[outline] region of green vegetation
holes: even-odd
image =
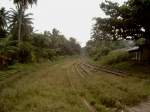
[[[31,25],[25,24],[28,22],[24,19],[25,17],[25,12],[30,4],[32,7],[32,5],[37,3],[37,0],[13,0],[14,4],[15,4],[17,9],[17,13],[13,13],[17,15],[14,17],[18,17],[14,19],[16,19],[15,26],[15,28],[17,28],[18,45],[19,45],[21,41],[23,36],[23,35],[21,34],[26,32],[27,29],[27,31],[32,29]]]
[[[100,59],[101,60],[101,64],[108,65],[110,65],[125,61],[129,59],[129,55],[127,51],[123,51],[119,50],[117,51],[113,51],[109,53],[109,54],[105,56]]]
[[[121,39],[128,39],[129,37],[135,40],[139,39],[140,38],[145,38],[148,43],[149,39],[149,32],[150,34],[149,27],[150,27],[149,20],[150,16],[148,15],[150,7],[150,1],[148,0],[128,0],[128,1],[123,4],[124,5],[120,5],[117,3],[113,3],[115,2],[108,1],[101,3],[100,7],[108,17],[106,18],[100,18],[102,17],[95,18],[96,22],[93,29],[93,36],[98,38],[105,39],[111,39],[113,38],[114,40]]]
[[[120,64],[122,61],[123,63],[127,60],[132,60],[131,54],[133,57],[134,55],[134,60],[136,57],[136,61],[143,61],[143,63],[149,63],[150,55],[149,47],[150,45],[150,40],[149,36],[150,32],[149,27],[150,29],[150,25],[148,21],[150,17],[148,14],[149,13],[150,5],[150,0],[128,0],[121,5],[117,3],[110,1],[101,2],[100,7],[102,9],[106,16],[105,18],[99,17],[94,18],[96,22],[93,27],[92,31],[91,40],[88,41],[86,47],[87,54],[95,60],[101,62],[101,64],[109,65]],[[131,48],[136,46],[138,49],[134,50],[134,53],[130,52],[130,57],[127,51]],[[124,66],[126,65],[126,68],[132,68],[131,66],[127,66],[130,64],[123,64]],[[136,63],[132,65],[134,66],[137,64]],[[131,62],[126,62],[129,63]]]
[[[0,11],[0,38],[2,38],[6,37],[7,32],[6,29],[8,17],[7,14],[9,13],[4,9],[6,8],[1,8]]]
[[[0,112],[120,112],[125,111],[127,107],[133,106],[148,99],[150,95],[150,75],[149,66],[145,63],[130,60],[130,56],[128,48],[135,46],[139,46],[139,49],[134,49],[143,53],[145,49],[149,47],[150,43],[150,26],[149,22],[150,18],[150,0],[129,0],[122,5],[108,1],[106,1],[100,5],[101,8],[107,16],[106,18],[100,18],[102,17],[95,18],[96,22],[93,27],[92,32],[91,40],[88,41],[86,46],[83,50],[83,54],[86,52],[95,62],[91,61],[85,57],[81,57],[77,56],[81,53],[81,47],[75,38],[71,37],[68,39],[55,28],[50,31],[45,31],[42,33],[35,33],[33,28],[32,15],[34,14],[26,12],[29,7],[37,3],[37,0],[13,0],[16,8],[8,11],[3,8],[0,9]],[[115,71],[116,68],[122,71],[128,71],[124,73]],[[149,53],[149,49],[145,51],[148,56]],[[96,63],[100,64],[101,66],[94,65]],[[136,53],[136,58],[139,58]]]
[[[77,57],[69,57],[62,59],[51,64],[46,62],[44,63],[27,66],[29,64],[24,64],[18,68],[18,65],[11,67],[21,70],[17,73],[15,73],[15,77],[18,74],[22,76],[13,80],[12,78],[3,81],[5,82],[3,86],[1,86],[0,98],[0,108],[2,112],[20,112],[20,111],[24,112],[28,111],[29,112],[41,112],[45,111],[47,112],[51,111],[62,112],[75,112],[80,111],[85,112],[90,111],[88,107],[85,103],[85,101],[90,105],[92,109],[94,109],[98,112],[119,112],[127,106],[131,106],[136,104],[146,99],[150,94],[150,85],[148,79],[143,79],[136,77],[131,76],[121,77],[103,72],[99,71],[94,71],[85,66],[81,65],[82,61]],[[13,72],[11,69],[8,73],[9,74]],[[82,71],[88,71],[86,73]]]
[[[85,48],[87,55],[94,60],[93,63],[101,67],[100,73],[91,73],[94,74],[102,74],[96,77],[96,79],[92,81],[92,78],[90,78],[90,81],[95,84],[98,79],[97,84],[94,85],[95,89],[90,93],[94,93],[97,100],[91,101],[97,108],[100,107],[99,111],[109,111],[113,110],[112,108],[118,108],[113,112],[120,112],[124,106],[131,106],[135,105],[140,102],[145,98],[150,96],[149,91],[150,90],[149,85],[150,73],[149,68],[150,50],[149,52],[150,40],[149,36],[150,34],[150,29],[149,31],[150,26],[149,22],[150,16],[147,14],[150,13],[150,0],[129,0],[121,5],[112,1],[106,1],[100,4],[100,8],[102,9],[106,16],[107,17],[98,17],[94,18],[95,22],[93,26],[91,38],[87,43]],[[125,76],[108,76],[102,72],[104,68],[125,73]],[[144,81],[144,86],[139,86],[143,81]],[[111,108],[111,110],[107,110],[106,107]],[[103,77],[100,79],[97,77]],[[90,87],[87,89],[90,91]],[[98,71],[97,69],[94,71]],[[137,86],[139,87],[136,89]],[[96,105],[101,104],[103,105]]]
[[[129,41],[121,40],[116,41],[108,40],[98,40],[94,39],[96,40],[91,40],[87,42],[86,48],[86,52],[87,52],[89,56],[93,57],[96,62],[97,60],[101,59],[101,57],[108,55],[111,51],[119,49],[123,49],[129,46],[132,46],[127,42]]]
[[[149,66],[150,68],[149,64],[145,63],[138,63],[130,61],[124,61],[111,65],[112,67],[118,69],[122,71],[125,71],[131,74],[132,75],[142,78],[148,78],[149,80],[150,73]]]
[[[10,65],[17,63],[41,62],[44,60],[51,60],[51,61],[55,60],[55,58],[59,56],[72,55],[80,54],[80,50],[81,48],[76,39],[75,39],[71,37],[68,41],[65,36],[60,33],[60,31],[54,28],[52,31],[46,31],[43,33],[37,33],[33,32],[32,19],[32,13],[26,13],[26,9],[28,8],[28,5],[31,5],[37,2],[36,0],[23,0],[25,1],[19,0],[14,0],[15,5],[17,9],[12,9],[8,11],[5,10],[5,8],[1,8],[0,11],[0,34],[1,32],[0,39],[0,69],[4,69],[8,67]]]
[[[29,74],[38,70],[36,69],[40,69],[41,66],[51,66],[60,62],[67,58],[70,58],[70,56],[59,56],[55,62],[45,60],[39,63],[19,63],[11,65],[8,66],[6,70],[6,67],[5,69],[0,71],[0,81],[5,81],[7,78],[15,76],[17,74],[21,75],[19,76],[24,76],[24,75],[29,73]],[[77,56],[72,56],[75,57]]]

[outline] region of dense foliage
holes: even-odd
[[[122,62],[127,61],[129,59],[129,55],[127,51],[121,50],[115,50],[117,51],[112,51],[108,53],[108,55],[102,57],[101,62],[100,63],[104,65],[112,65]]]
[[[37,2],[36,0],[14,0],[15,6],[16,4],[16,9],[12,9],[8,11],[5,10],[5,8],[1,8],[0,11],[0,68],[4,68],[11,64],[18,62],[24,63],[31,62],[39,62],[43,60],[48,59],[52,61],[58,56],[71,55],[75,55],[80,53],[81,48],[75,38],[72,38],[68,39],[63,35],[60,32],[60,31],[54,28],[52,31],[46,31],[43,33],[35,33],[33,32],[32,21],[32,13],[26,13],[27,6]]]
[[[115,39],[120,39],[125,38],[123,39],[128,39],[129,37],[133,39],[145,38],[148,42],[150,39],[149,40],[150,29],[150,24],[149,19],[150,21],[150,14],[149,16],[150,10],[150,0],[129,0],[120,6],[118,3],[115,3],[108,1],[105,2],[100,5],[101,8],[107,16],[107,18],[100,18],[102,17],[95,18],[96,22],[93,29],[93,36],[103,39],[103,38],[112,39],[117,40]]]
[[[7,32],[6,29],[8,17],[8,15],[7,17],[8,13],[3,6],[0,10],[0,38],[2,38],[6,37]]]
[[[133,41],[123,40],[115,40],[117,41],[111,40],[98,40],[94,39],[89,41],[88,41],[86,45],[86,51],[88,55],[94,58],[94,60],[98,60],[102,58],[101,57],[108,55],[111,51],[120,49],[125,50],[126,50],[130,47],[134,45],[135,44],[131,42]]]
[[[150,31],[150,5],[150,0],[128,0],[128,1],[124,3],[121,5],[117,3],[111,2],[113,1],[107,1],[103,2],[100,4],[100,8],[102,9],[106,16],[105,18],[99,17],[93,19],[96,21],[96,22],[93,27],[92,32],[92,38],[87,44],[87,50],[90,55],[93,55],[99,58],[101,54],[102,55],[107,55],[109,50],[121,49],[130,45],[130,41],[127,41],[127,40],[131,40],[135,42],[137,46],[144,46],[142,45],[150,46],[150,37],[149,39]],[[125,44],[124,42],[126,39],[126,42]]]

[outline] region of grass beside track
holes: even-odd
[[[117,112],[121,111],[126,106],[131,106],[136,104],[146,99],[150,94],[150,80],[141,78],[129,76],[121,77],[111,74],[89,68],[83,64],[82,60],[76,57],[71,57],[52,63],[45,62],[39,65],[35,64],[31,64],[30,66],[24,65],[20,69],[19,67],[19,72],[14,73],[14,75],[20,75],[22,76],[16,79],[8,80],[10,78],[6,78],[1,81],[0,82],[3,82],[3,86],[1,86],[0,95],[0,112]],[[7,74],[11,74],[15,69],[6,72]],[[0,74],[6,73],[1,71]]]

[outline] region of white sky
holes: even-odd
[[[53,28],[57,28],[59,30],[67,37],[73,37],[77,39],[79,43],[83,45],[81,46],[84,46],[86,42],[90,39],[90,34],[92,27],[93,22],[92,19],[94,17],[103,17],[104,15],[104,13],[100,10],[99,5],[103,0],[38,0],[38,2],[37,6],[34,6],[28,10],[30,12],[34,14],[33,16],[34,20],[33,19],[34,25],[35,30],[39,30],[37,31],[42,32],[45,30],[51,31]],[[14,7],[14,6],[12,3],[13,0],[1,0],[0,7],[4,6],[5,7],[8,9]],[[114,0],[112,1],[116,1],[120,3],[122,3],[126,0]]]

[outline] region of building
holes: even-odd
[[[129,49],[128,50],[129,53],[132,58],[132,60],[141,61],[145,61],[150,62],[150,45],[143,45],[141,46],[136,46]]]

